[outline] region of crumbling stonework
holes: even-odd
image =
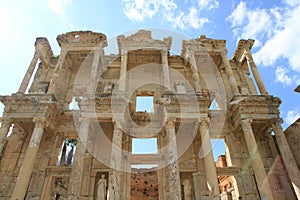
[[[225,40],[212,39],[202,35],[198,38],[182,41],[181,55],[171,55],[172,37],[167,37],[161,40],[153,39],[150,31],[141,30],[130,36],[117,36],[119,53],[115,55],[106,55],[107,38],[104,34],[87,31],[76,31],[60,35],[56,38],[62,51],[58,57],[54,56],[47,38],[36,38],[34,55],[18,91],[14,94],[0,97],[0,101],[5,105],[0,132],[0,199],[99,199],[98,181],[103,177],[106,198],[111,200],[138,199],[140,194],[133,191],[136,186],[133,181],[136,171],[131,165],[156,165],[155,178],[151,178],[152,185],[151,198],[164,200],[175,199],[189,200],[222,199],[218,177],[231,176],[235,195],[247,200],[264,199],[293,199],[300,198],[300,183],[299,162],[293,155],[294,147],[289,147],[289,141],[283,133],[279,113],[280,98],[268,94],[251,54],[251,49],[255,40],[240,40],[232,58],[228,59]],[[132,138],[157,138],[157,153],[139,154],[132,152]],[[227,166],[215,166],[210,138],[224,138],[227,150],[226,160]],[[136,111],[138,96],[153,97],[152,111]],[[275,143],[271,134],[273,130],[277,142]],[[73,141],[66,147],[66,141]],[[33,83],[28,84],[33,76]]]

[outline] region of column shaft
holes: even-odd
[[[121,60],[121,67],[120,71],[119,84],[119,90],[121,91],[125,91],[126,83],[126,78],[127,64],[128,56],[127,51],[122,50],[121,53],[122,51]]]
[[[200,132],[202,145],[200,151],[202,154],[201,156],[203,157],[204,161],[205,170],[208,187],[211,192],[213,196],[213,198],[219,198],[220,193],[219,188],[218,178],[217,175],[216,168],[213,156],[212,149],[210,142],[209,128],[208,123],[209,123],[209,119],[203,119],[201,120],[200,121]]]
[[[80,126],[79,133],[80,137],[77,142],[76,147],[76,153],[74,158],[74,162],[70,178],[68,190],[68,198],[69,200],[78,199],[80,196],[81,186],[83,173],[84,167],[84,160],[85,156],[86,148],[85,148],[88,142],[90,120],[86,119],[82,119]]]
[[[4,149],[7,138],[7,135],[9,131],[9,129],[11,125],[11,121],[7,119],[3,120],[1,124],[0,135],[0,161],[1,159],[2,153],[4,153]]]
[[[162,70],[163,82],[163,86],[164,86],[169,90],[171,89],[170,82],[169,66],[168,65],[168,52],[166,50],[162,50],[161,54],[162,60]]]
[[[34,55],[31,62],[23,79],[18,91],[20,93],[25,93],[29,83],[32,76],[38,60],[39,56],[37,51],[35,51]]]
[[[55,93],[57,86],[57,84],[59,76],[59,72],[62,67],[63,67],[67,53],[67,51],[65,50],[61,50],[61,54],[60,55],[53,74],[52,79],[50,83],[49,90],[48,88],[48,93],[53,93],[51,94]]]
[[[90,80],[87,91],[88,93],[88,95],[94,95],[97,86],[98,70],[100,69],[98,69],[100,57],[100,51],[99,49],[95,49],[93,53],[94,53],[93,57],[93,61],[91,67]]]
[[[251,124],[252,120],[250,119],[242,119],[240,123],[243,131],[246,143],[250,156],[250,158],[254,172],[260,194],[263,199],[273,200],[272,192],[270,186],[264,166],[262,159],[258,150],[258,147],[252,129]]]
[[[286,138],[279,121],[276,121],[272,123],[272,128],[275,134],[276,140],[282,157],[287,171],[296,195],[299,200],[300,198],[300,172],[296,162]]]
[[[168,166],[168,175],[169,187],[170,199],[175,200],[180,200],[181,198],[180,178],[179,174],[178,159],[177,147],[175,131],[175,121],[173,120],[168,120],[166,126],[166,140],[167,150],[168,156],[167,154]]]
[[[249,64],[254,77],[256,81],[256,82],[261,94],[267,94],[267,92],[264,84],[259,73],[255,63],[252,56],[251,52],[248,50],[245,52],[245,56]]]
[[[199,81],[199,75],[196,62],[194,52],[189,52],[190,69],[192,74],[193,82],[194,80],[194,85],[196,93],[201,93],[201,89]]]
[[[122,168],[121,163],[122,165],[122,137],[123,133],[119,126],[118,122],[115,122],[113,134],[112,145],[111,154],[110,171],[109,175],[108,192],[108,199],[111,200],[119,200],[120,198],[120,180],[121,176],[120,171]]]
[[[235,78],[232,70],[231,66],[227,57],[227,52],[222,52],[221,55],[223,62],[225,65],[225,70],[228,77],[231,88],[234,94],[239,94],[239,92]]]
[[[44,122],[37,121],[35,124],[35,127],[32,134],[27,150],[21,167],[19,173],[14,190],[12,196],[11,200],[19,200],[24,199],[30,182],[30,178],[32,174],[36,157],[37,155],[40,144],[41,139],[44,131]]]

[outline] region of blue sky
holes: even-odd
[[[189,38],[196,38],[205,33],[207,37],[227,40],[228,55],[230,58],[240,37],[246,39],[251,38],[256,40],[252,53],[269,93],[279,97],[283,100],[281,107],[281,116],[284,120],[283,128],[285,128],[300,116],[300,95],[292,91],[300,82],[300,0],[282,0],[262,1],[256,0],[248,1],[192,0],[122,0],[108,1],[58,0],[42,0],[38,1],[28,0],[0,0],[0,66],[1,70],[0,77],[0,95],[9,94],[17,91],[33,55],[35,37],[47,37],[55,54],[59,54],[59,48],[55,38],[59,34],[76,30],[89,30],[105,33],[109,39],[128,31],[152,27],[166,29],[182,34]]]

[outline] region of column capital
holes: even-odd
[[[282,130],[282,126],[281,125],[283,122],[282,118],[275,118],[277,119],[273,119],[269,120],[271,121],[271,126],[274,131],[274,129],[281,130]]]
[[[210,118],[208,117],[204,118],[199,118],[199,124],[202,125],[207,125],[208,126],[210,122]]]
[[[44,128],[49,126],[49,120],[46,118],[39,118],[35,117],[34,119],[33,117],[33,121],[35,124],[35,128]]]
[[[169,118],[165,120],[165,124],[166,128],[174,128],[175,126],[176,118]]]
[[[252,122],[253,122],[252,118],[243,118],[245,119],[241,119],[240,122],[240,123],[242,127],[251,126]]]
[[[8,126],[12,125],[10,124],[14,122],[13,121],[12,119],[0,117],[1,127]]]

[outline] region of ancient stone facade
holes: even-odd
[[[151,179],[154,189],[151,193],[151,197],[164,200],[175,199],[194,200],[221,199],[218,176],[232,176],[236,195],[248,200],[261,199],[294,199],[299,198],[300,175],[299,168],[286,138],[282,131],[278,108],[281,102],[279,98],[268,94],[252,57],[251,50],[254,40],[240,40],[232,58],[228,59],[225,40],[216,40],[202,36],[196,39],[182,41],[181,55],[171,55],[172,36],[162,40],[152,39],[150,31],[141,30],[130,36],[118,36],[117,41],[120,52],[116,55],[106,55],[107,38],[104,34],[87,31],[70,32],[56,37],[62,51],[59,56],[55,57],[46,38],[36,38],[34,55],[18,91],[11,95],[0,97],[1,102],[5,105],[0,131],[1,151],[0,176],[0,199],[26,199],[137,199],[132,180],[136,171],[131,166],[139,164],[156,166],[154,172],[156,178]],[[210,138],[224,138],[227,148],[226,167],[215,167]],[[133,138],[155,138],[157,142],[157,153],[139,154],[132,152],[132,142]],[[137,111],[138,97],[153,97],[152,110]],[[273,131],[276,139],[276,144],[271,134]]]

